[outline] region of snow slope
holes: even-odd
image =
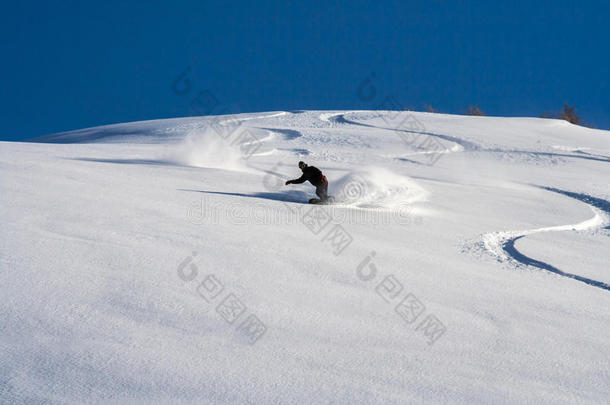
[[[417,403],[608,403],[610,393],[610,133],[546,119],[478,117],[391,111],[295,111],[150,121],[106,126],[47,136],[28,143],[0,143],[0,286],[0,403],[394,404]],[[314,193],[310,185],[283,186],[286,179],[299,177],[298,160],[320,167],[328,177],[336,205],[312,206],[305,203]]]

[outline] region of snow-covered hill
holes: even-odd
[[[106,126],[48,136],[30,143],[0,143],[0,331],[0,403],[394,404],[417,403],[608,403],[610,393],[610,132],[585,128],[550,119],[474,117],[409,112],[339,111],[296,111],[150,121]],[[283,181],[300,176],[299,159],[324,170],[335,205],[308,205],[314,189],[309,184],[285,186]]]

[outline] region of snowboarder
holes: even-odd
[[[297,179],[291,180],[286,181],[285,185],[294,184],[300,184],[306,181],[308,181],[316,187],[316,194],[320,200],[319,202],[326,202],[329,198],[328,193],[328,182],[326,178],[319,169],[313,166],[309,166],[301,160],[298,164],[299,167],[303,172],[302,176]],[[312,201],[313,199],[309,202],[317,202],[319,201]]]

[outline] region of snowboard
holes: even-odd
[[[313,198],[309,199],[309,203],[312,204],[331,204],[334,200],[334,198],[333,197],[329,197],[326,201],[324,201],[318,198]]]

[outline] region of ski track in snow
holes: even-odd
[[[259,139],[249,142],[244,142],[240,145],[249,145],[257,143],[261,144],[261,145],[269,141],[274,139],[275,136],[273,131],[272,130],[264,129],[266,131],[267,135]],[[264,151],[253,153],[249,156],[264,156],[271,155],[277,152],[277,148],[274,147],[270,149],[265,151]]]
[[[553,152],[518,150],[491,148],[486,148],[469,141],[453,136],[423,131],[415,131],[397,128],[393,129],[368,124],[346,118],[347,114],[354,114],[354,112],[344,113],[321,114],[320,118],[326,121],[341,124],[348,124],[368,127],[391,131],[396,131],[426,135],[454,143],[454,146],[443,151],[424,151],[419,153],[425,154],[428,153],[442,153],[467,152],[504,153],[520,154],[529,155],[555,157],[563,157],[588,160],[603,162],[610,162],[610,157],[602,155],[588,153],[580,150],[571,150],[580,154],[557,153]],[[399,157],[397,159],[416,163],[412,160]]]
[[[267,137],[260,141],[267,141],[273,138],[274,134],[278,134],[282,136],[285,141],[291,141],[298,138],[301,138],[303,135],[300,131],[292,129],[274,128],[270,128],[256,127],[256,128],[264,130],[268,132],[271,136],[271,138]],[[261,156],[274,154],[280,150],[286,150],[293,154],[299,156],[304,155],[308,155],[311,153],[309,150],[301,148],[290,148],[286,149],[274,147],[271,151],[262,152],[253,154],[252,156]]]
[[[348,113],[342,113],[344,114],[337,114],[329,118],[332,121],[342,124],[348,124],[362,126],[384,130],[395,132],[402,132],[414,134],[420,134],[434,137],[457,144],[460,147],[453,149],[455,148],[447,149],[453,152],[458,152],[466,150],[479,150],[480,146],[468,141],[453,136],[423,131],[418,131],[394,128],[387,128],[363,123],[345,118]],[[352,111],[348,114],[352,114]]]
[[[503,153],[518,154],[539,156],[558,157],[563,157],[579,159],[595,161],[604,162],[610,162],[610,157],[605,157],[601,155],[592,155],[587,153],[588,156],[578,155],[563,153],[559,153],[539,151],[516,150],[504,149],[499,149],[495,148],[493,149],[483,149],[479,150],[480,152],[497,153]]]
[[[291,129],[271,128],[261,128],[259,129],[264,129],[271,132],[277,133],[283,136],[285,140],[289,141],[303,136],[301,132],[296,130]]]
[[[220,125],[224,125],[227,123],[234,122],[238,125],[246,121],[261,119],[271,118],[286,115],[289,113],[284,111],[283,111],[281,112],[264,115],[256,115],[251,117],[237,118],[239,119],[232,118],[228,118],[224,120],[220,121]]]
[[[545,186],[537,186],[543,189],[570,197],[587,204],[594,213],[593,217],[580,223],[539,228],[521,231],[505,231],[486,234],[481,237],[486,250],[496,256],[501,261],[509,261],[513,260],[524,265],[538,268],[544,270],[585,283],[589,285],[610,291],[610,285],[603,282],[591,279],[563,271],[547,263],[533,259],[519,252],[515,245],[516,241],[529,235],[545,232],[576,231],[589,230],[603,227],[609,223],[610,213],[610,202],[605,200],[581,193],[576,193]]]

